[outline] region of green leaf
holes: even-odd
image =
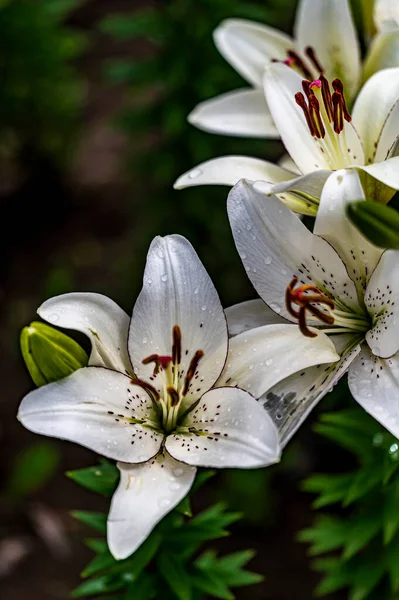
[[[348,217],[364,236],[375,245],[382,248],[399,249],[399,213],[394,209],[390,207],[376,202],[360,200],[347,204],[347,213]]]
[[[89,577],[96,574],[117,564],[119,564],[116,560],[107,549],[105,552],[98,555],[85,567],[81,574],[83,578]]]
[[[369,514],[359,514],[347,524],[347,529],[346,538],[343,551],[343,559],[347,560],[353,556],[369,543],[371,539],[377,535],[381,531],[382,525],[382,518],[379,513],[375,514],[374,506],[369,512]]]
[[[34,493],[46,484],[54,474],[60,462],[60,453],[56,445],[49,442],[44,441],[35,443],[24,450],[17,456],[12,467],[10,477],[6,485],[5,494],[14,500],[22,498]]]
[[[77,510],[73,510],[75,511],[71,511],[72,516],[81,522],[104,534],[106,533],[106,528],[107,518],[105,514],[96,512]]]
[[[21,350],[25,363],[34,382],[39,387],[51,382],[57,381],[71,374],[78,369],[87,365],[88,361],[88,357],[86,353],[73,339],[61,332],[43,323],[37,322],[32,322],[29,327],[26,327],[22,330],[20,340]]]
[[[176,595],[179,600],[191,600],[192,596],[192,587],[190,577],[186,569],[180,561],[178,555],[170,554],[166,552],[162,552],[157,558],[157,565],[160,573],[171,589]]]
[[[353,474],[333,475],[328,475],[314,474],[302,483],[302,489],[305,491],[319,494],[318,498],[313,502],[312,506],[315,508],[320,508],[335,503],[342,502],[347,495],[349,489],[353,481]]]
[[[129,571],[137,577],[141,574],[143,570],[155,556],[163,540],[162,534],[158,531],[154,530],[133,555],[127,559],[126,558]]]
[[[176,508],[175,510],[176,510],[185,516],[190,517],[192,517],[192,513],[190,497],[187,495],[180,503]]]
[[[90,596],[98,594],[104,594],[118,590],[124,587],[124,580],[119,578],[115,579],[114,577],[106,575],[102,575],[104,576],[97,577],[84,582],[73,591],[72,594],[73,597],[81,597]]]
[[[381,485],[381,474],[379,465],[374,462],[369,466],[362,469],[352,476],[352,481],[347,492],[343,505],[347,506],[364,496],[374,488]]]
[[[219,598],[223,600],[234,600],[234,595],[230,591],[227,585],[222,581],[213,575],[207,572],[202,570],[198,570],[198,573],[194,573],[191,578],[193,586],[205,593],[213,597]]]
[[[119,477],[119,473],[117,467],[112,463],[105,459],[102,459],[99,465],[82,469],[67,472],[66,475],[82,486],[106,496],[111,496],[115,491]]]
[[[100,24],[100,30],[119,39],[131,39],[137,37],[148,36],[157,39],[161,38],[164,24],[160,12],[151,7],[136,12],[132,15],[125,15],[121,16],[117,15],[109,16],[102,20]]]
[[[324,515],[317,518],[313,527],[303,530],[297,534],[297,538],[299,541],[311,543],[310,554],[312,555],[316,555],[340,548],[345,544],[347,532],[347,527],[344,521],[337,518]]]
[[[124,600],[149,600],[155,597],[157,586],[157,580],[155,574],[143,574],[129,586],[124,597]]]

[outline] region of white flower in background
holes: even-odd
[[[121,477],[119,486],[112,500],[108,523],[108,544],[113,555],[119,559],[128,556],[140,545],[163,516],[182,500],[192,486],[197,466],[254,468],[269,465],[279,460],[280,448],[277,431],[270,417],[255,400],[276,383],[299,369],[322,362],[331,362],[339,358],[328,336],[305,340],[295,325],[281,324],[266,326],[236,337],[229,346],[226,319],[215,288],[190,243],[180,236],[156,237],[149,250],[142,288],[130,319],[112,300],[97,294],[68,294],[48,300],[39,309],[40,316],[51,323],[84,332],[90,337],[92,348],[89,367],[80,369],[67,378],[35,390],[22,401],[18,417],[27,428],[35,432],[76,442],[118,462]],[[301,356],[285,350],[302,347]],[[274,344],[275,337],[285,343]]]
[[[174,187],[184,187],[216,183],[228,185],[235,184],[240,178],[266,182],[262,189],[265,194],[275,194],[294,211],[315,216],[317,212],[322,188],[331,171],[346,168],[355,168],[363,171],[362,180],[366,196],[382,202],[388,202],[399,187],[399,158],[398,154],[399,118],[399,68],[382,70],[367,81],[357,98],[351,116],[348,110],[342,82],[337,78],[330,84],[323,74],[310,83],[285,65],[274,64],[265,71],[265,93],[275,122],[287,150],[291,157],[291,171],[261,160],[247,157],[224,157],[206,162],[179,178]]]
[[[274,61],[284,62],[309,80],[315,79],[322,69],[329,78],[339,77],[343,79],[352,97],[356,92],[360,82],[361,66],[359,44],[347,0],[301,0],[297,12],[293,38],[278,30],[259,23],[238,19],[229,19],[221,23],[214,33],[215,44],[222,55],[252,87],[234,91],[204,102],[197,106],[189,116],[190,123],[207,131],[221,134],[271,138],[277,138],[279,134],[274,125],[263,94],[263,74],[265,67]]]
[[[350,223],[344,214],[347,202],[364,198],[358,175],[355,171],[341,170],[331,175],[324,188],[313,234],[308,230],[295,215],[274,196],[266,198],[255,183],[239,182],[229,194],[228,209],[234,239],[250,280],[264,302],[274,311],[275,315],[260,301],[234,306],[227,314],[231,331],[244,331],[248,324],[252,327],[268,322],[281,322],[281,317],[297,323],[305,338],[315,335],[315,327],[332,338],[341,358],[333,364],[305,369],[276,384],[264,397],[265,407],[272,416],[280,432],[282,445],[286,444],[308,413],[342,375],[349,369],[349,385],[353,396],[368,412],[398,438],[399,430],[399,251],[382,251],[369,243]],[[302,353],[299,344],[296,352]]]
[[[278,138],[278,133],[263,94],[263,71],[272,61],[283,62],[309,81],[316,79],[321,71],[331,81],[338,77],[343,83],[350,103],[358,91],[361,80],[365,81],[374,73],[385,68],[399,66],[398,50],[399,46],[399,13],[397,0],[380,0],[375,3],[374,16],[379,33],[373,40],[366,58],[363,72],[357,35],[347,0],[300,0],[295,22],[293,38],[282,32],[262,24],[240,19],[229,19],[221,23],[214,33],[215,44],[222,55],[252,87],[236,90],[199,104],[189,116],[189,122],[203,130],[219,134],[271,138]]]

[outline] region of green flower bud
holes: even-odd
[[[69,375],[78,369],[87,365],[88,361],[88,356],[78,343],[68,336],[52,327],[40,322],[32,322],[29,327],[25,327],[21,333],[20,341],[23,358],[31,376],[35,384],[39,387],[51,382],[57,381]]]
[[[366,238],[375,245],[382,248],[393,249],[399,249],[399,213],[394,209],[388,206],[375,202],[359,200],[348,204],[347,209],[347,216]]]

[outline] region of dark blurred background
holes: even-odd
[[[54,600],[68,598],[91,554],[82,542],[86,531],[68,513],[73,508],[105,510],[108,502],[64,477],[64,471],[94,464],[97,456],[73,444],[40,439],[26,430],[14,419],[20,400],[33,386],[19,353],[19,330],[34,319],[37,306],[48,297],[70,291],[94,291],[108,295],[129,312],[140,289],[147,248],[155,234],[181,233],[190,239],[215,282],[225,306],[255,297],[232,242],[225,209],[227,188],[200,188],[177,192],[171,188],[177,176],[199,162],[221,154],[248,154],[274,160],[282,154],[281,143],[214,136],[195,130],[185,119],[197,102],[245,84],[214,49],[211,33],[221,19],[231,16],[251,18],[291,32],[296,0],[171,0],[154,2],[131,0],[0,0],[0,178],[1,228],[0,331],[1,358],[0,477],[4,489],[0,503],[0,597],[9,600]],[[296,532],[311,522],[310,496],[299,491],[299,482],[312,471],[340,463],[328,454],[328,445],[310,431],[314,414],[291,444],[282,464],[269,470],[221,473],[193,499],[195,508],[221,498],[245,517],[234,529],[234,536],[217,545],[221,550],[248,547],[258,550],[251,567],[266,575],[265,583],[236,592],[238,598],[285,600],[310,598],[318,577],[309,569],[306,546],[295,541]]]

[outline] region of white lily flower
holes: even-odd
[[[233,188],[228,198],[228,212],[235,242],[250,279],[261,298],[270,308],[265,319],[265,308],[260,301],[238,305],[227,311],[230,330],[243,332],[248,324],[252,327],[273,322],[273,310],[277,318],[274,322],[281,322],[281,318],[298,323],[304,337],[313,336],[316,328],[331,337],[341,358],[333,364],[305,369],[276,384],[264,397],[264,406],[273,417],[284,446],[310,411],[345,372],[349,371],[349,385],[353,396],[369,413],[398,438],[399,430],[399,251],[383,251],[369,243],[345,217],[345,207],[348,202],[365,198],[356,171],[341,170],[331,175],[324,188],[313,234],[308,230],[295,215],[274,196],[266,198],[257,185],[242,181]]]
[[[265,194],[275,194],[295,212],[316,216],[322,189],[331,172],[342,168],[357,169],[363,172],[362,180],[367,196],[382,202],[388,202],[399,187],[399,68],[386,69],[375,74],[369,79],[360,92],[354,105],[352,118],[347,108],[342,82],[336,78],[331,85],[323,75],[310,83],[285,65],[274,64],[265,71],[265,91],[269,106],[286,148],[296,167],[295,171],[257,159],[246,157],[225,157],[209,161],[181,176],[174,186],[179,188],[195,185],[217,184],[234,185],[241,178],[264,182],[263,190]]]
[[[273,61],[281,61],[311,80],[315,79],[322,67],[329,78],[342,77],[354,96],[360,80],[361,64],[358,40],[347,0],[301,0],[297,12],[293,38],[278,30],[252,21],[240,19],[229,19],[221,23],[214,33],[214,41],[220,53],[242,76],[253,87],[236,90],[199,104],[188,117],[190,123],[203,130],[220,134],[272,138],[278,137],[278,132],[275,127],[263,93],[263,72],[265,67]]]
[[[197,466],[255,468],[269,465],[279,460],[280,446],[277,431],[271,418],[255,399],[283,378],[302,368],[322,362],[330,362],[339,358],[328,336],[303,341],[298,328],[290,324],[275,324],[235,337],[229,348],[226,319],[215,288],[190,243],[180,236],[156,237],[149,249],[142,290],[137,300],[130,323],[127,314],[112,301],[98,294],[67,294],[48,300],[38,310],[42,318],[56,325],[81,331],[90,337],[92,344],[89,366],[60,381],[40,388],[27,395],[21,404],[18,417],[27,428],[35,432],[76,442],[118,462],[121,480],[112,500],[108,523],[108,544],[115,558],[127,557],[140,545],[159,521],[184,498],[193,483]],[[302,343],[301,357],[286,352],[287,344],[293,348]],[[276,336],[286,342],[275,347],[273,341]],[[269,360],[275,360],[279,368],[270,368]]]

